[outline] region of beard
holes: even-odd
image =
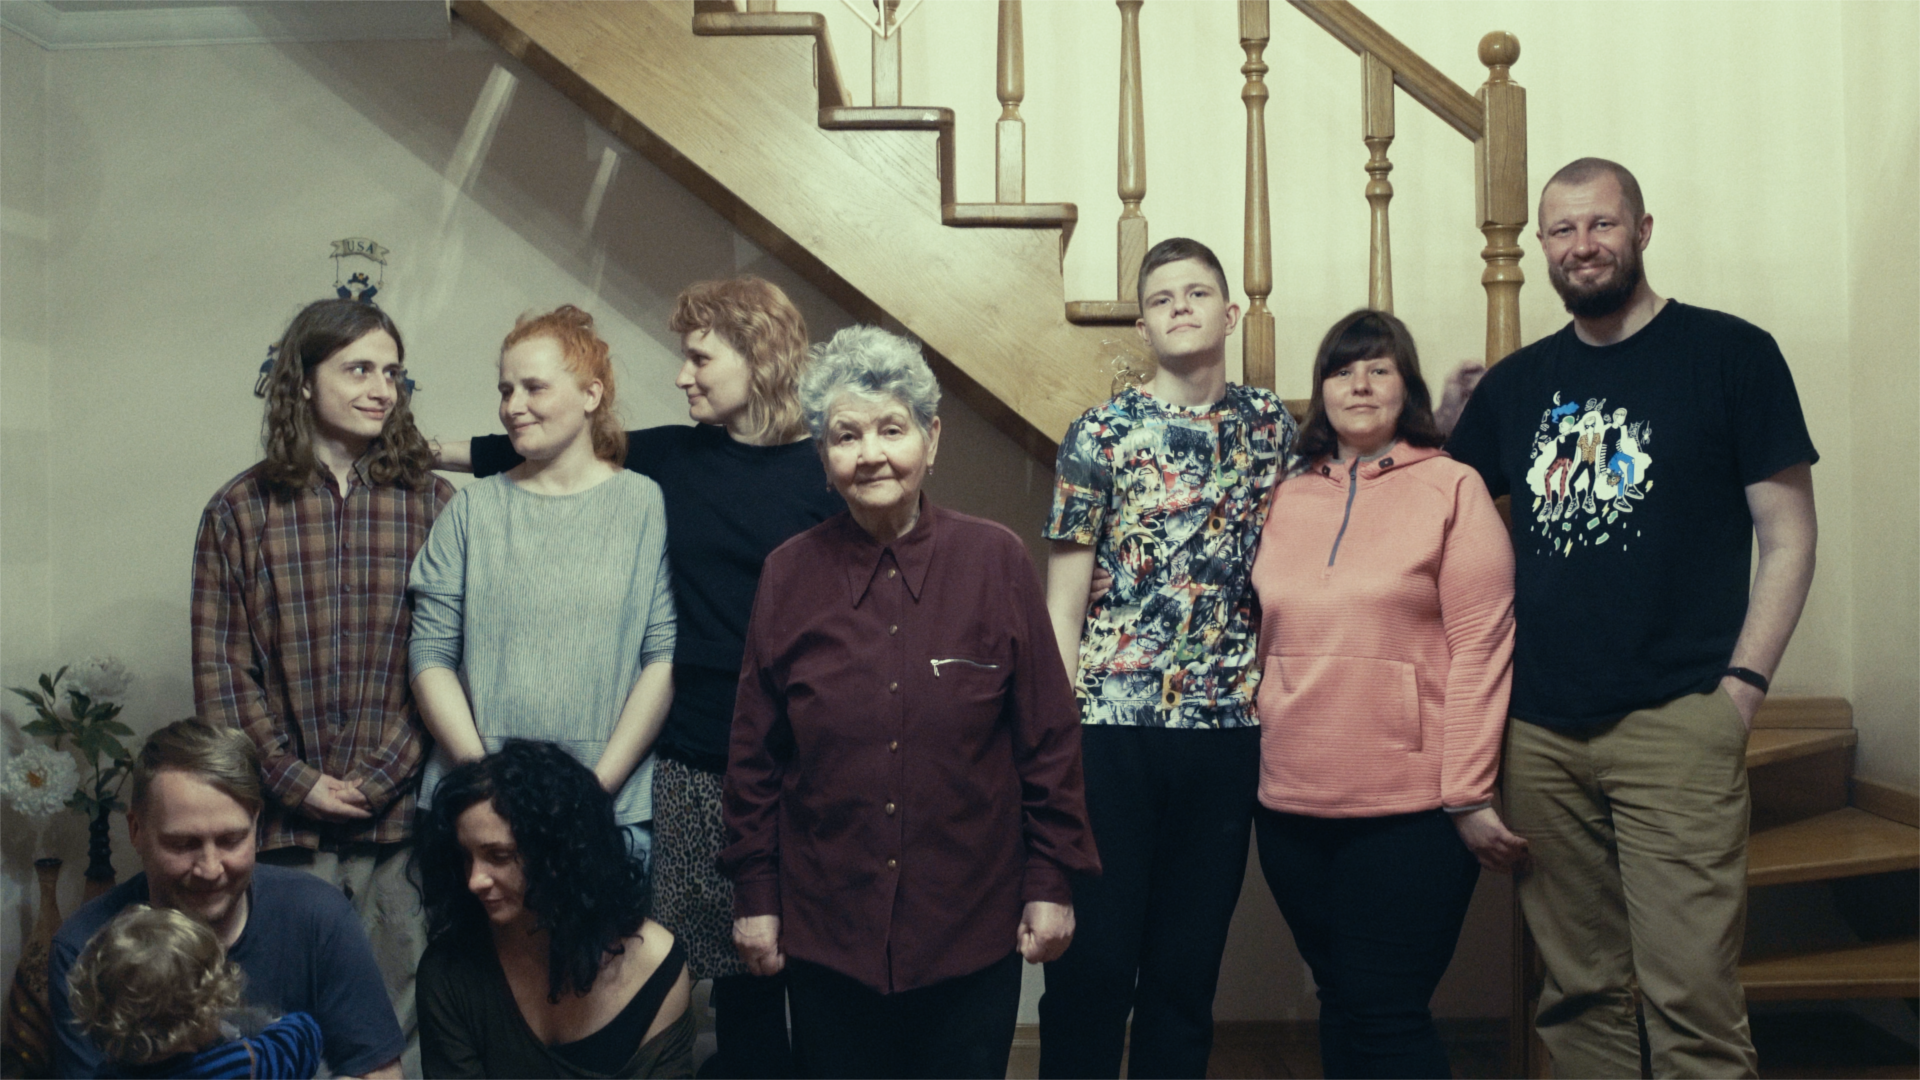
[[[1625,256],[1615,261],[1612,273],[1588,285],[1575,284],[1558,264],[1549,264],[1548,271],[1550,282],[1562,299],[1566,310],[1576,318],[1603,318],[1617,313],[1629,302],[1643,280],[1643,270],[1638,248],[1630,248]]]

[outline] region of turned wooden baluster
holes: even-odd
[[[1248,305],[1242,324],[1243,364],[1242,381],[1247,385],[1271,389],[1275,387],[1275,319],[1266,302],[1272,290],[1272,258],[1264,109],[1270,93],[1263,80],[1269,68],[1261,57],[1270,37],[1269,0],[1241,0],[1239,7],[1241,44],[1248,57],[1241,70],[1246,79],[1241,94],[1247,113],[1244,237],[1244,274]]]
[[[1363,79],[1363,140],[1369,151],[1369,160],[1364,169],[1370,178],[1364,191],[1371,208],[1371,231],[1368,306],[1378,310],[1392,312],[1393,302],[1388,205],[1394,190],[1386,175],[1393,169],[1386,153],[1394,137],[1394,75],[1391,67],[1371,52],[1362,55]]]
[[[872,104],[876,107],[901,105],[901,39],[894,16],[901,0],[875,0],[881,31],[873,37],[872,52],[873,96]]]
[[[1520,44],[1512,34],[1497,30],[1481,38],[1478,51],[1481,62],[1489,68],[1489,77],[1477,94],[1486,112],[1482,137],[1476,143],[1476,215],[1488,243],[1481,254],[1487,265],[1481,277],[1488,296],[1486,362],[1491,365],[1517,349],[1521,342],[1519,295],[1525,277],[1519,265],[1522,252],[1517,239],[1528,220],[1525,91],[1510,79],[1510,69],[1520,56]]]
[[[1024,123],[1019,110],[1024,94],[1023,34],[1021,0],[998,0],[997,93],[1003,110],[996,126],[996,203],[1024,203]]]
[[[1146,170],[1144,140],[1144,115],[1138,15],[1143,0],[1115,0],[1122,16],[1122,34],[1118,166],[1118,193],[1124,207],[1118,223],[1118,251],[1117,300],[1126,304],[1137,301],[1139,269],[1148,248],[1148,222],[1140,207],[1146,191]]]

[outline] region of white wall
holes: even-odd
[[[1842,49],[1844,55],[1847,144],[1846,226],[1853,456],[1852,584],[1853,698],[1861,738],[1856,757],[1858,775],[1912,789],[1920,764],[1920,563],[1914,540],[1920,533],[1920,478],[1912,469],[1888,469],[1893,463],[1920,460],[1920,426],[1914,422],[1920,394],[1920,235],[1920,70],[1913,62],[1920,4],[1843,4]]]

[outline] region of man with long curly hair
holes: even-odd
[[[305,870],[341,888],[362,918],[409,1042],[408,1066],[418,1058],[411,985],[425,939],[418,896],[404,878],[405,853],[425,751],[423,731],[409,686],[407,568],[454,491],[431,472],[432,454],[410,413],[401,334],[386,314],[369,303],[334,299],[309,304],[288,325],[267,382],[263,437],[266,456],[216,492],[202,516],[195,556],[191,610],[195,699],[201,718],[246,732],[257,747],[267,799],[259,844],[261,861]]]

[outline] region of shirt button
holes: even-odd
[[[889,869],[897,869],[897,859],[893,858],[889,858],[887,861],[887,865]]]
[[[899,629],[897,624],[889,625],[889,635],[896,635]]]
[[[898,741],[891,741],[889,744],[889,752],[897,752],[899,748],[899,744]]]
[[[887,802],[884,807],[884,810],[887,815],[891,816],[895,814],[897,809],[896,804],[891,802]]]
[[[342,584],[341,589],[341,593],[351,593],[351,588],[350,584]]]
[[[889,687],[890,692],[897,692],[899,683],[897,681],[893,682],[890,682]]]
[[[887,573],[887,578],[891,579],[897,576],[897,569],[889,569]]]

